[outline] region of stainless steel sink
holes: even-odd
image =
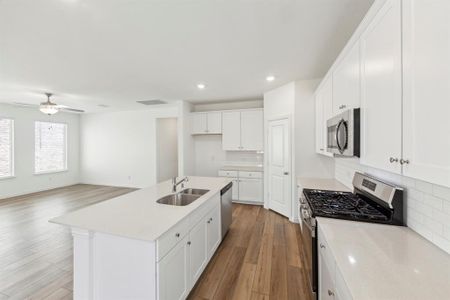
[[[185,194],[196,195],[203,195],[210,191],[208,190],[202,189],[188,188],[183,190],[179,193]]]
[[[199,198],[201,197],[201,195],[195,194],[181,193],[180,191],[180,193],[168,195],[161,198],[157,200],[157,203],[168,205],[179,206],[185,206],[193,202]]]

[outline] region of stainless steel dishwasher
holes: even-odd
[[[228,185],[224,187],[221,191],[221,211],[222,233],[222,239],[228,231],[230,226],[232,222],[232,183],[229,183]]]

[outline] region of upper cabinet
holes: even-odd
[[[320,88],[316,92],[316,152],[328,156],[333,156],[333,154],[327,151],[327,120],[333,116],[332,109],[333,86],[331,77],[327,77],[329,78],[324,79],[323,83]]]
[[[222,139],[223,149],[229,151],[259,151],[263,150],[263,110],[244,110],[242,111],[237,111],[223,112],[223,135]]]
[[[423,1],[417,0],[411,0],[403,2],[403,104],[403,171],[404,175],[445,186],[450,187],[450,48],[450,1],[446,0]]]
[[[401,2],[397,0],[388,0],[380,9],[360,37],[361,53],[361,163],[373,167],[382,169],[396,173],[401,173],[401,166],[399,162],[402,156],[402,60],[401,53],[402,49],[401,40]]]
[[[332,98],[333,108],[333,114],[335,115],[347,109],[360,107],[360,44],[358,40],[354,44],[338,64],[333,73],[333,94]]]
[[[192,134],[222,134],[222,112],[206,112],[204,113],[191,113],[192,123]]]

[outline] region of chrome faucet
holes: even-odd
[[[173,177],[172,180],[173,189],[172,190],[175,194],[176,190],[176,189],[179,184],[182,184],[182,188],[184,188],[184,183],[189,181],[189,179],[187,176],[185,177],[179,181],[177,183],[177,177]]]

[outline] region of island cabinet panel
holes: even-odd
[[[207,233],[208,225],[207,221],[205,217],[194,226],[189,235],[189,239],[188,244],[190,247],[189,251],[190,253],[190,273],[192,277],[191,284],[193,285],[198,279],[202,273],[207,263],[208,258],[207,247]]]
[[[209,260],[213,256],[221,241],[221,233],[220,206],[217,206],[208,214],[207,219],[207,253]]]
[[[190,278],[189,255],[190,254],[188,242],[189,237],[185,236],[158,264],[158,300],[172,300],[185,299],[189,293],[190,285]]]

